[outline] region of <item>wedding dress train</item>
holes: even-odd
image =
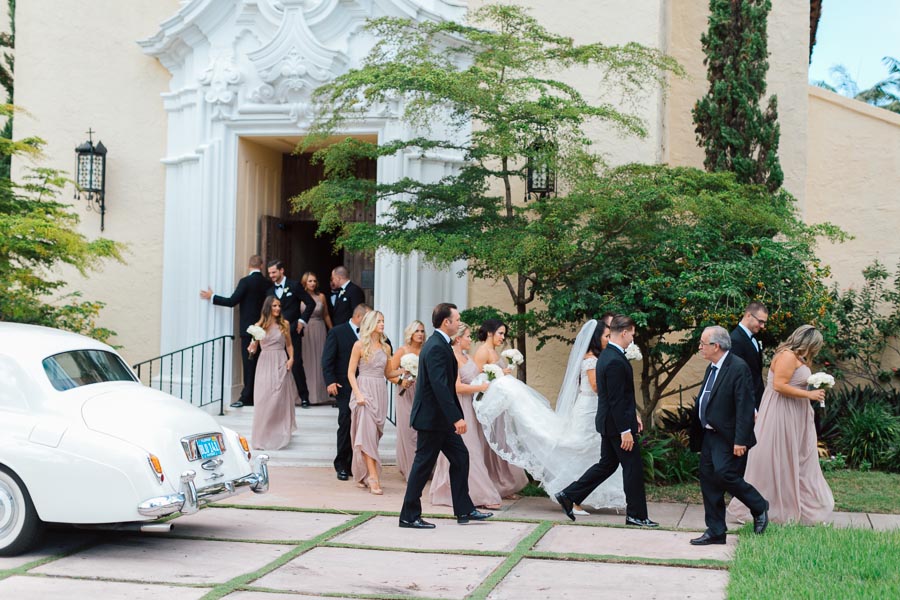
[[[501,458],[528,471],[552,497],[578,478],[600,458],[600,435],[595,429],[594,418],[597,408],[597,394],[591,389],[587,376],[589,370],[595,368],[596,358],[583,358],[596,323],[592,320],[583,327],[570,354],[569,365],[557,402],[556,412],[545,397],[513,376],[504,376],[492,381],[489,388],[480,399],[474,402],[475,411],[490,446]],[[624,507],[625,503],[621,466],[615,473],[589,495],[582,504],[595,508]]]

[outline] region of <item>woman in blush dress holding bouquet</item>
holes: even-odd
[[[828,521],[834,509],[833,495],[820,467],[813,411],[810,401],[823,402],[826,394],[823,389],[806,389],[811,373],[809,365],[823,346],[823,336],[812,325],[801,325],[775,351],[754,429],[757,443],[748,453],[745,480],[756,488],[769,503],[768,516],[772,522],[814,524]],[[729,516],[741,522],[752,520],[750,510],[737,499],[732,499],[728,509]]]
[[[247,348],[251,354],[258,352],[254,390],[254,409],[251,438],[253,448],[263,450],[276,450],[290,444],[292,432],[296,429],[295,404],[300,400],[291,371],[294,359],[288,323],[282,317],[280,300],[273,296],[268,296],[264,302],[256,330],[261,339],[254,339]]]
[[[309,392],[309,403],[313,405],[329,403],[331,400],[327,394],[325,381],[321,365],[327,331],[331,328],[331,320],[327,308],[325,295],[319,291],[317,276],[312,272],[305,272],[300,280],[301,287],[315,300],[316,306],[303,332],[303,342],[301,350],[304,371]],[[301,313],[305,308],[305,303],[301,303]]]
[[[474,360],[467,356],[471,346],[471,334],[469,326],[461,322],[458,331],[451,342],[459,367],[456,390],[463,413],[463,417],[468,426],[466,432],[462,436],[464,443],[469,452],[469,475],[468,480],[469,494],[475,506],[498,510],[501,506],[501,495],[495,486],[490,474],[487,469],[484,454],[487,444],[481,427],[477,420],[473,406],[473,394],[487,391],[489,382],[473,383],[479,372]],[[430,494],[432,505],[452,506],[452,498],[449,472],[450,462],[441,454],[437,461],[431,485]]]
[[[361,320],[359,338],[352,348],[348,369],[348,378],[352,391],[350,401],[351,415],[352,473],[360,488],[368,487],[372,494],[379,495],[383,493],[380,483],[381,463],[378,446],[382,436],[388,407],[386,379],[398,377],[402,372],[391,370],[389,359],[391,349],[384,334],[384,315],[377,311],[371,311]]]
[[[502,368],[505,374],[511,374],[512,370],[504,357],[500,356],[498,351],[505,343],[507,328],[504,323],[496,319],[488,319],[483,323],[478,332],[478,338],[481,343],[473,358],[479,373],[483,372],[485,365],[495,364]],[[528,484],[528,477],[523,469],[511,464],[496,454],[486,441],[484,456],[486,464],[493,481],[503,498],[518,499],[517,493]],[[497,434],[502,438],[503,422],[497,422]],[[504,445],[506,440],[498,439],[499,445]]]
[[[397,464],[403,478],[407,479],[415,455],[417,440],[417,433],[410,425],[410,416],[415,395],[415,379],[407,373],[401,362],[411,358],[403,358],[408,355],[412,355],[417,358],[420,353],[425,340],[425,326],[421,321],[415,320],[404,329],[404,345],[400,347],[391,359],[391,370],[396,371],[403,369],[404,374],[397,377],[393,382],[398,384],[398,389],[395,396],[396,414],[397,442],[396,446]]]

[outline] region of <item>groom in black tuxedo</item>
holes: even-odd
[[[581,503],[598,486],[614,473],[621,463],[623,471],[623,480],[626,499],[626,524],[644,527],[658,527],[657,523],[650,520],[648,516],[639,443],[636,436],[641,430],[637,417],[632,368],[624,352],[634,339],[635,323],[629,316],[615,315],[610,324],[610,341],[599,357],[596,368],[597,373],[598,407],[595,420],[596,430],[602,434],[599,462],[589,468],[579,479],[557,494],[556,498],[569,518],[574,521],[573,505]]]
[[[731,352],[745,361],[750,369],[754,390],[755,410],[759,410],[764,389],[764,385],[762,377],[763,353],[762,345],[757,336],[765,327],[768,319],[768,311],[764,304],[757,302],[751,302],[746,308],[744,314],[737,327],[731,332],[730,337],[732,343]]]
[[[290,280],[285,276],[283,263],[279,260],[273,260],[268,263],[268,274],[275,287],[269,292],[280,300],[283,318],[287,321],[290,328],[294,360],[291,371],[298,390],[302,408],[310,408],[309,395],[302,358],[301,348],[303,332],[303,328],[312,316],[316,306],[315,301],[302,287],[298,281]],[[305,309],[301,311],[301,303],[305,304]]]
[[[337,452],[334,464],[338,480],[347,481],[351,473],[352,457],[352,448],[350,435],[351,425],[351,411],[349,404],[351,389],[348,378],[348,369],[353,346],[359,339],[359,326],[362,319],[371,308],[365,304],[357,304],[350,321],[333,327],[327,334],[321,364],[328,394],[336,399],[338,411]]]
[[[476,510],[468,492],[469,455],[461,436],[468,429],[455,388],[458,372],[458,364],[451,346],[451,338],[458,332],[460,317],[456,305],[441,302],[433,311],[432,320],[435,332],[423,346],[420,355],[416,389],[409,425],[418,432],[416,453],[409,475],[407,487],[398,525],[403,528],[430,529],[436,526],[421,519],[421,494],[438,458],[439,453],[443,453],[450,463],[449,472],[453,510],[459,524],[465,524],[472,520],[485,520],[493,515]]]
[[[699,439],[701,447],[700,480],[707,530],[700,537],[690,540],[692,545],[726,544],[726,507],[724,499],[725,490],[749,507],[754,519],[754,532],[762,534],[768,523],[768,502],[743,478],[748,451],[756,442],[754,431],[754,393],[751,372],[745,361],[731,352],[731,339],[725,328],[714,326],[705,329],[701,335],[699,353],[711,363],[706,372],[694,409],[694,448]]]
[[[253,394],[256,364],[249,355],[248,348],[253,339],[247,331],[248,327],[254,324],[260,319],[262,306],[265,299],[272,287],[272,282],[261,274],[262,258],[258,255],[252,255],[248,262],[249,274],[240,279],[231,297],[226,297],[214,294],[212,289],[201,290],[200,295],[204,300],[211,300],[213,305],[231,307],[239,306],[239,341],[242,360],[243,386],[239,399],[231,404],[231,408],[238,408],[245,405],[253,405]]]

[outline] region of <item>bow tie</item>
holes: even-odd
[[[357,334],[360,332],[360,328],[358,327],[357,328],[356,326],[355,331]]]

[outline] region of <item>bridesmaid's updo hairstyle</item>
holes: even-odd
[[[490,318],[484,321],[478,331],[477,338],[480,342],[486,341],[488,337],[492,336],[500,327],[508,328],[505,323],[497,319]]]
[[[320,292],[318,284],[318,277],[315,273],[311,271],[306,271],[302,276],[300,281],[301,289],[306,290],[307,284],[309,277],[315,277],[317,284],[315,291],[314,289],[315,294]]]
[[[792,352],[805,363],[809,363],[818,353],[821,349],[824,343],[822,334],[812,325],[806,324],[798,327],[775,351],[776,354],[783,350],[788,350]]]
[[[455,343],[457,339],[463,337],[467,331],[470,331],[470,326],[464,322],[460,322],[459,328],[456,334],[451,337],[451,343]]]
[[[595,357],[599,357],[602,351],[602,339],[609,327],[602,319],[597,324],[589,342],[588,351],[592,353]]]

